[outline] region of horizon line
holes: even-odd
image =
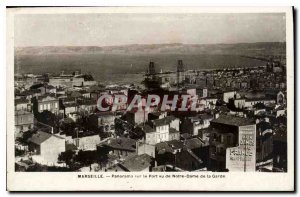
[[[249,44],[268,43],[286,43],[286,41],[260,41],[256,42],[245,42],[227,43],[201,43],[203,44],[195,43],[194,44],[188,43],[181,43],[177,42],[167,43],[162,43],[144,44],[131,44],[113,45],[40,45],[22,46],[14,46],[14,48],[18,48],[35,47],[112,47],[125,46],[144,45],[225,45],[244,44]]]

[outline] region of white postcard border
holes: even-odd
[[[207,8],[199,7],[185,7],[181,8],[177,7],[94,7],[90,8],[86,7],[78,8],[16,8],[7,10],[7,45],[6,49],[7,61],[7,140],[7,189],[10,191],[116,191],[147,191],[151,190],[162,191],[263,191],[294,191],[294,66],[293,11],[292,7],[211,7]],[[35,14],[46,13],[50,14],[65,13],[202,13],[275,13],[277,12],[286,13],[287,73],[287,87],[288,145],[288,173],[240,173],[202,172],[150,173],[141,173],[135,172],[125,173],[121,172],[111,173],[112,172],[98,173],[60,172],[14,172],[14,131],[14,76],[14,14]],[[205,178],[172,178],[173,175],[205,175]],[[133,175],[133,178],[112,178],[112,174],[119,175]],[[79,174],[86,175],[94,175],[94,178],[78,178]],[[162,175],[165,177],[157,178],[149,178],[149,175]],[[225,178],[212,178],[213,175],[225,176]],[[97,177],[101,174],[106,177],[103,178]],[[170,179],[164,176],[171,176]],[[148,175],[146,179],[142,177]],[[209,174],[211,178],[207,178]],[[140,175],[141,177],[134,177]]]

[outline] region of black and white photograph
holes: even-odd
[[[247,190],[243,177],[256,176],[271,182],[275,179],[285,181],[286,186],[276,188],[280,181],[274,185],[256,184],[255,178],[247,178],[250,188],[257,190],[293,190],[294,178],[294,76],[293,47],[293,7],[263,8],[221,8],[215,9],[169,8],[95,8],[7,8],[7,62],[7,75],[10,81],[7,85],[7,101],[11,106],[8,113],[7,131],[8,179],[8,184],[17,190],[27,190],[19,184],[27,182],[30,189],[43,176],[55,176],[57,180],[69,175],[68,180],[83,183],[79,187],[67,185],[57,190],[115,190],[165,190],[189,190],[183,181],[193,182],[190,190]],[[200,178],[202,182],[225,181],[226,185],[218,184],[214,187],[194,185]],[[96,186],[100,181],[120,182],[119,186]],[[165,188],[168,178],[183,187]],[[141,187],[137,182],[152,181],[154,185]],[[243,187],[228,184],[232,179],[242,183]],[[85,180],[93,181],[95,185],[86,186]],[[52,186],[47,185],[42,190],[53,190]],[[24,178],[33,175],[35,179]]]

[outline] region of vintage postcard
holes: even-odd
[[[7,190],[12,191],[294,191],[294,70],[293,7],[287,7],[135,7],[21,7],[7,9]]]

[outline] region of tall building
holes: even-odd
[[[152,74],[150,75],[156,74],[154,62],[150,62],[149,65],[149,66],[148,74]]]
[[[177,69],[177,84],[178,84],[182,83],[185,79],[184,67],[183,62],[182,60],[178,60]]]
[[[210,137],[210,160],[213,170],[217,170],[221,171],[226,169],[230,171],[256,171],[256,125],[254,121],[250,119],[238,117],[230,115],[221,115],[215,119],[210,122],[212,129]]]

